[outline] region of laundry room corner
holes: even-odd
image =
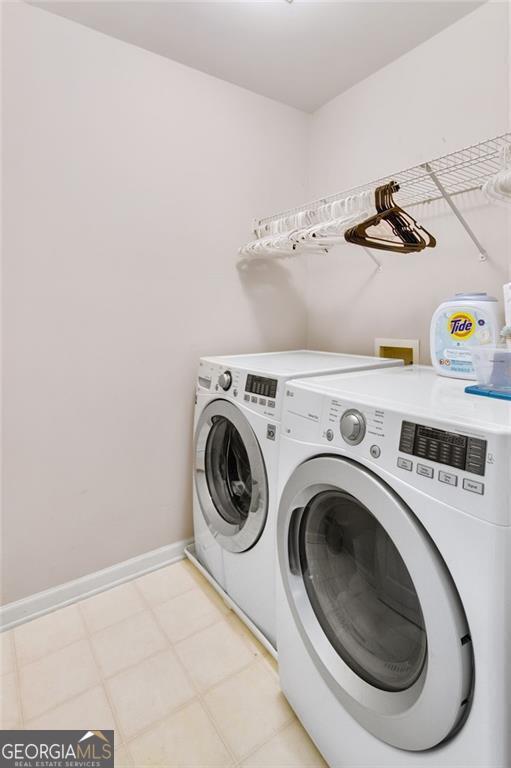
[[[0,0],[1,71],[1,266],[2,316],[0,572],[0,768],[511,768],[511,0]]]
[[[316,110],[313,115],[310,151],[310,200],[415,166],[510,129],[510,5],[505,2],[486,3]],[[379,272],[360,248],[345,244],[324,257],[305,256],[314,276],[308,282],[309,347],[373,353],[375,337],[419,339],[421,362],[429,363],[429,318],[442,299],[464,288],[482,290],[498,297],[511,269],[511,223],[509,209],[494,206],[476,192],[463,195],[459,207],[489,254],[487,262],[481,263],[478,251],[443,199],[420,207],[421,222],[437,234],[438,246],[427,254],[381,254],[382,268]]]

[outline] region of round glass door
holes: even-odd
[[[195,481],[200,507],[210,530],[224,549],[233,552],[244,552],[255,544],[263,531],[267,514],[267,502],[268,496],[266,474],[261,450],[253,429],[239,408],[225,400],[214,400],[206,406],[199,419],[196,430],[195,453]]]
[[[230,524],[242,527],[245,523],[249,514],[252,497],[252,476],[249,457],[241,436],[233,423],[227,418],[223,416],[213,416],[212,425],[206,441],[205,470],[209,491],[214,504],[220,515]]]
[[[337,653],[359,677],[376,687],[388,691],[402,691],[412,686],[420,676],[427,656],[427,639],[421,607],[408,570],[390,537],[373,515],[354,496],[339,490],[319,492],[308,504],[300,521],[299,548],[301,568],[306,591],[315,614],[325,634]]]
[[[287,605],[280,620],[293,622],[296,642],[301,642],[319,674],[340,704],[369,732],[393,746],[414,751],[430,749],[445,740],[461,726],[469,710],[473,678],[473,654],[469,628],[457,590],[437,547],[408,505],[378,476],[355,461],[338,456],[317,456],[298,465],[283,489],[277,519],[277,543],[279,566]],[[416,493],[417,505],[435,503]],[[279,645],[279,652],[286,656],[286,648]]]

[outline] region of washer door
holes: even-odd
[[[258,540],[264,528],[267,515],[268,495],[265,467],[259,443],[248,421],[240,410],[232,403],[219,399],[208,404],[200,416],[196,430],[195,457],[195,480],[198,497],[202,512],[210,530],[222,547],[229,551],[238,553],[250,549]]]
[[[467,713],[472,685],[473,655],[467,623],[457,590],[435,545],[405,503],[378,477],[358,463],[338,457],[318,457],[298,466],[285,487],[279,509],[278,528],[279,563],[285,590],[296,625],[318,671],[344,707],[369,731],[390,745],[409,750],[427,750],[445,739],[461,726]]]

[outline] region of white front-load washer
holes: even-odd
[[[281,437],[278,520],[277,635],[281,684],[286,696],[331,768],[509,768],[511,760],[511,403],[465,394],[465,382],[438,377],[431,368],[406,368],[362,374],[306,379],[287,383]]]
[[[241,611],[275,647],[275,572],[276,562],[275,521],[277,505],[278,451],[280,436],[280,421],[286,383],[292,378],[339,372],[348,372],[402,365],[402,361],[363,356],[299,350],[284,352],[202,358],[199,366],[195,420],[194,506],[195,555]]]

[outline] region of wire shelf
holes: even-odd
[[[321,206],[372,190],[392,180],[396,181],[401,188],[393,197],[401,207],[410,207],[452,197],[480,189],[484,183],[501,169],[501,153],[503,148],[511,146],[511,131],[433,160],[350,189],[311,202],[274,215],[254,220],[254,231],[258,237],[263,236],[273,221],[302,212],[309,212],[313,214]]]

